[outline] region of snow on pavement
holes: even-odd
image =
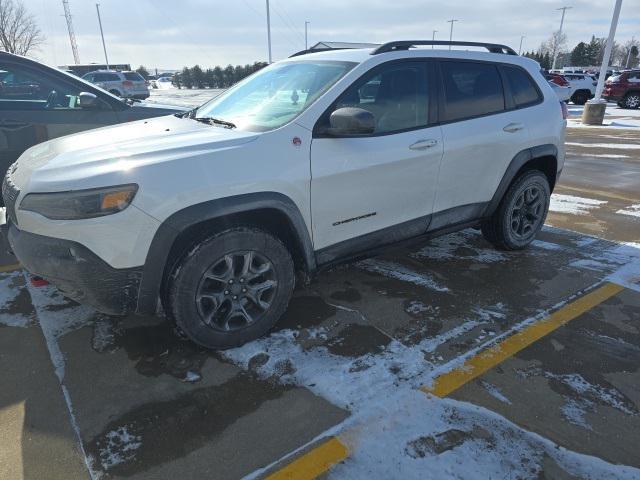
[[[621,214],[640,218],[640,204],[634,204],[625,209],[621,209],[616,212],[617,214]]]
[[[607,201],[598,200],[575,196],[572,195],[558,194],[553,193],[551,199],[549,209],[550,212],[564,213],[578,215],[585,215],[592,209],[608,203]]]

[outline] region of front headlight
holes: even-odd
[[[28,193],[20,203],[20,209],[36,212],[50,219],[59,220],[86,219],[113,214],[121,211],[128,207],[137,192],[138,185],[133,184],[109,187],[74,191],[47,193]]]

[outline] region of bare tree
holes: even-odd
[[[41,45],[44,41],[44,37],[37,25],[34,16],[27,11],[21,0],[0,0],[0,49],[20,55],[26,55]]]
[[[548,40],[541,45],[540,49],[543,54],[547,53],[551,56],[552,60],[556,55],[566,53],[567,51],[567,38],[566,34],[562,33],[559,30],[554,32]]]

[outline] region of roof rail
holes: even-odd
[[[477,42],[451,41],[414,40],[409,41],[394,41],[386,43],[377,48],[371,52],[371,55],[375,55],[388,52],[400,50],[407,50],[412,47],[417,46],[462,46],[485,47],[489,52],[513,55],[518,55],[512,48],[504,45],[491,43]]]
[[[350,49],[347,47],[342,47],[340,48],[316,48],[304,50],[292,54],[287,58],[290,58],[307,54],[314,53],[329,51],[337,50],[341,50]]]

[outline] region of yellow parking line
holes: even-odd
[[[461,366],[436,378],[431,387],[421,387],[422,391],[441,397],[447,396],[471,380],[477,377],[561,326],[579,316],[623,290],[624,287],[610,283],[605,283],[604,285],[572,302],[566,305],[546,318],[521,330],[503,341],[469,359]]]
[[[290,464],[268,476],[265,480],[311,480],[328,471],[332,466],[346,458],[349,452],[346,446],[336,437],[331,438],[298,458]]]
[[[10,272],[13,271],[18,270],[22,268],[22,266],[19,262],[14,264],[4,265],[0,266],[0,273]]]

